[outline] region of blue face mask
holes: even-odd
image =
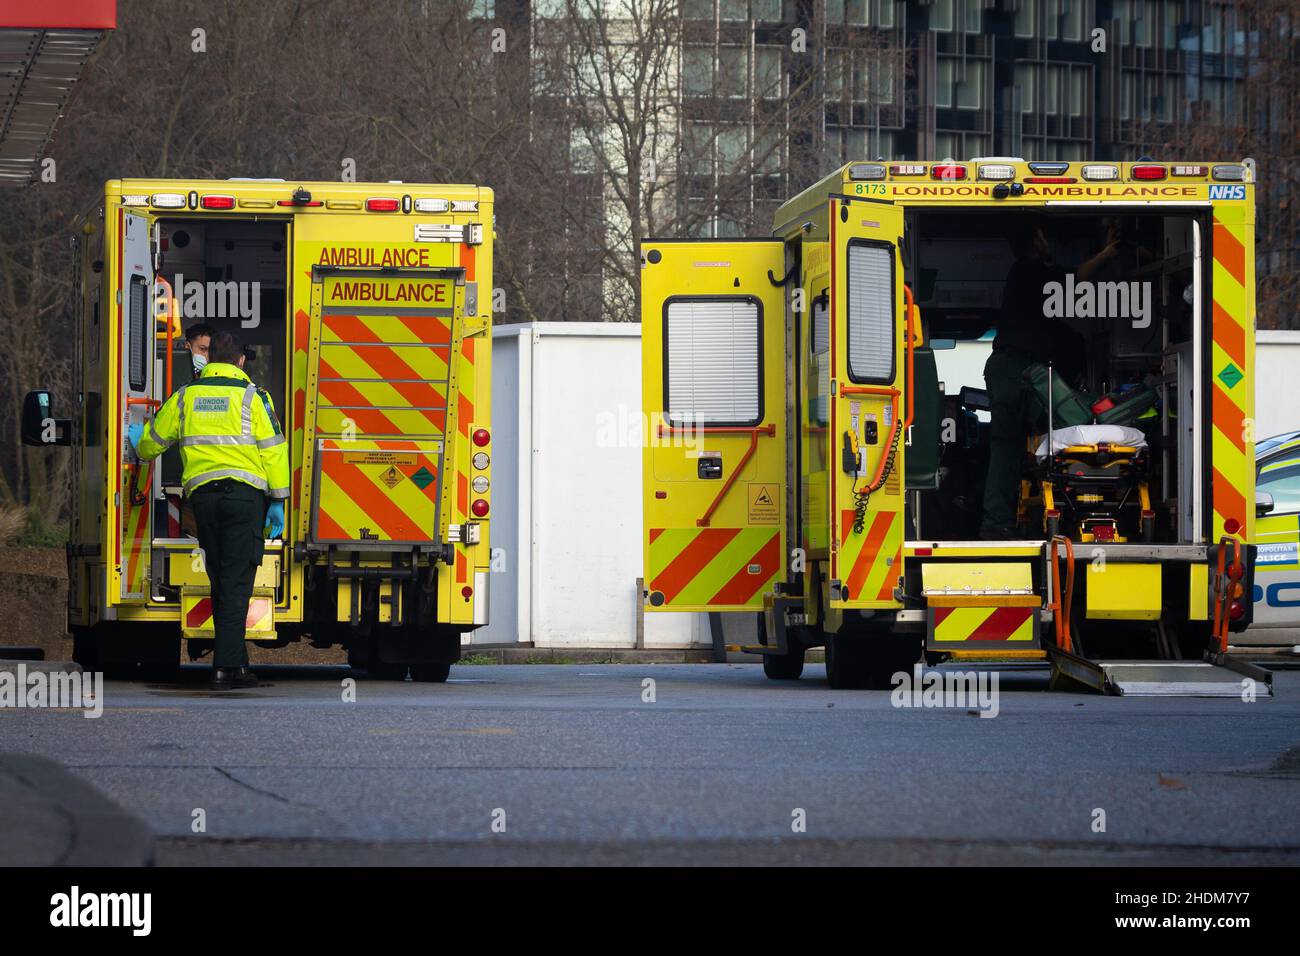
[[[208,360],[206,356],[197,353],[193,353],[192,358],[193,368],[196,375],[200,374],[206,365]]]

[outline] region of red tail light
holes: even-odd
[[[482,499],[476,499],[471,506],[471,511],[474,516],[480,518],[486,517],[489,512],[489,505],[487,501]]]
[[[936,164],[931,168],[932,178],[940,180],[962,180],[966,178],[967,171],[965,166],[961,164]]]
[[[1227,518],[1224,523],[1224,530],[1227,535],[1235,535],[1240,531],[1241,525],[1237,519],[1233,518]]]
[[[488,445],[490,441],[490,434],[488,430],[480,428],[474,431],[472,437],[473,444],[479,447],[484,447]]]
[[[472,587],[468,586],[464,586],[461,590],[461,594],[464,599],[468,600],[472,597],[473,593]]]
[[[1230,604],[1229,611],[1229,617],[1234,621],[1240,620],[1245,615],[1245,605],[1240,601],[1235,600]]]
[[[400,207],[400,203],[398,199],[394,198],[371,198],[366,200],[366,210],[376,212],[391,212],[398,211]]]
[[[1134,179],[1143,180],[1164,180],[1167,176],[1167,168],[1161,165],[1139,165],[1131,167],[1131,174]]]
[[[1114,539],[1115,535],[1115,529],[1109,525],[1097,525],[1092,528],[1094,537],[1100,541],[1110,541]]]
[[[216,209],[218,210],[231,209],[235,207],[235,200],[233,196],[213,195],[202,196],[200,203],[203,209]]]

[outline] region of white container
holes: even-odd
[[[1256,334],[1256,373],[1255,436],[1257,440],[1300,429],[1300,330],[1258,330]]]
[[[491,542],[497,569],[491,576],[490,624],[473,632],[471,644],[532,643],[535,647],[635,648],[639,600],[636,582],[642,575],[641,446],[641,338],[637,323],[560,323],[507,324],[493,329],[492,424],[493,442]],[[643,647],[681,648],[711,644],[705,614],[645,614]]]

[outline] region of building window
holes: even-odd
[[[1083,31],[1083,17],[1085,0],[1060,0],[1061,12],[1061,39],[1078,41],[1082,39]]]
[[[717,145],[719,172],[724,175],[734,173],[747,165],[745,161],[748,147],[746,126],[729,125],[719,128],[717,135]]]
[[[669,301],[665,309],[665,411],[670,425],[756,426],[762,419],[761,397],[761,307],[753,297],[712,297]]]
[[[752,8],[753,18],[758,21],[777,22],[781,21],[781,0],[752,0]]]
[[[1177,48],[1181,29],[1180,19],[1182,4],[1179,0],[1167,0],[1164,4],[1163,47],[1170,50]]]
[[[747,96],[748,78],[748,48],[735,46],[719,47],[718,70],[718,96],[741,98]]]
[[[1085,98],[1087,83],[1087,73],[1084,69],[1076,68],[1070,71],[1070,116],[1075,117],[1083,117],[1085,109]]]
[[[961,159],[960,152],[960,134],[950,133],[935,133],[935,159],[942,161],[955,161]]]
[[[712,91],[713,56],[711,48],[690,46],[684,49],[682,64],[682,80],[684,92],[688,95],[710,95]]]
[[[713,0],[680,0],[683,19],[713,21],[715,16],[715,8]]]
[[[780,97],[782,93],[782,75],[781,48],[764,46],[755,48],[755,92],[757,96],[768,98]]]
[[[720,0],[720,19],[724,21],[743,21],[748,20],[748,9],[747,0]]]
[[[945,32],[952,32],[954,25],[954,5],[957,0],[934,0],[930,14],[930,29]]]
[[[950,59],[939,59],[936,64],[936,86],[934,96],[935,107],[948,108],[952,107],[952,96],[954,69],[954,62]]]
[[[976,60],[967,60],[964,66],[964,76],[960,62],[950,58],[940,58],[936,64],[935,106],[943,108],[980,109],[984,103],[985,62]]]
[[[955,97],[957,107],[963,109],[980,109],[983,105],[985,66],[983,62],[977,61],[967,61],[965,69],[965,76],[959,79],[955,86]]]
[[[1020,98],[1020,109],[1022,113],[1036,113],[1036,91],[1038,67],[1030,64],[1017,64],[1015,68],[1015,86]]]
[[[1044,96],[1043,112],[1053,116],[1058,115],[1061,78],[1064,71],[1064,67],[1053,66],[1046,69],[1046,80]]]
[[[1023,38],[1033,38],[1036,34],[1036,19],[1038,0],[1020,0],[1020,6],[1016,13],[1014,28],[1015,36]]]
[[[983,11],[982,0],[961,0],[963,12],[962,25],[965,32],[979,34],[982,30],[982,17]]]

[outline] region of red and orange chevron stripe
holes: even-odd
[[[765,527],[727,528],[652,528],[649,533],[649,562],[647,577],[652,605],[684,610],[762,609],[762,594],[770,588],[781,567],[780,535],[778,529]]]

